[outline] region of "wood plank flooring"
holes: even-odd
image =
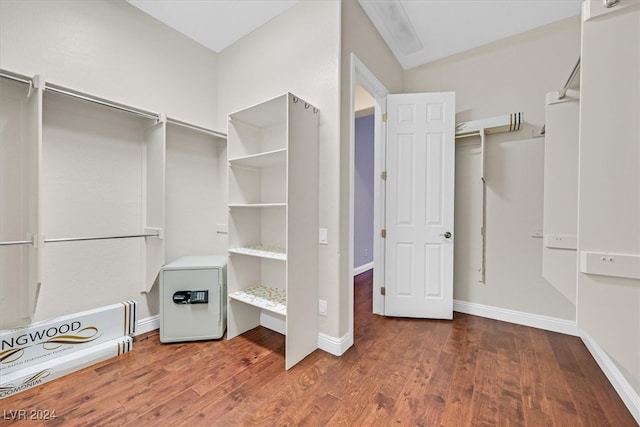
[[[0,401],[0,426],[33,426],[253,426],[572,426],[625,427],[637,424],[579,338],[458,313],[452,321],[385,318],[371,314],[371,272],[355,277],[355,345],[340,358],[318,350],[289,371],[284,371],[284,337],[261,326],[232,340],[187,343],[161,344],[157,331],[135,338],[134,351]],[[6,419],[17,410],[36,410],[55,411],[56,419],[46,421]]]

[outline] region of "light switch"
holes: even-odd
[[[319,243],[325,245],[329,244],[328,243],[328,229],[324,228],[320,228],[319,231]]]
[[[319,300],[319,314],[323,316],[327,316],[327,301],[325,300]]]

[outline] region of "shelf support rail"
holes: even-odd
[[[487,132],[485,128],[483,127],[469,133],[458,134],[454,137],[457,139],[472,137],[480,137],[480,181],[481,205],[480,209],[481,217],[480,236],[481,234],[480,266],[478,270],[479,275],[478,282],[484,284],[486,283],[486,242],[487,210],[487,191],[485,157],[485,145]]]

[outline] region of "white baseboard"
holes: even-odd
[[[347,334],[340,338],[333,337],[319,332],[318,337],[318,348],[336,356],[341,356],[348,349],[353,345],[353,336],[348,334]]]
[[[353,276],[355,276],[374,268],[374,264],[375,263],[371,262],[370,263],[359,266],[354,268],[353,271]]]
[[[340,356],[353,345],[353,337],[347,334],[340,338],[333,337],[319,332],[318,337],[318,348],[336,356]],[[160,328],[160,320],[159,315],[155,315],[139,320],[135,332],[134,336],[140,335]],[[284,329],[282,331],[272,327],[276,331],[284,334]]]
[[[607,354],[595,341],[592,337],[585,332],[581,330],[580,337],[602,370],[637,422],[640,424],[640,396],[633,388],[625,378],[614,363]]]
[[[462,301],[454,300],[453,305],[454,311],[493,319],[561,333],[575,336],[579,336],[577,325],[575,321],[568,320],[523,312],[497,307]]]
[[[160,328],[160,319],[159,315],[154,315],[156,316],[151,316],[144,319],[140,319],[137,324],[134,336],[140,335]]]

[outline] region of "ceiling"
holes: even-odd
[[[405,70],[410,68],[479,46],[572,16],[580,14],[582,0],[357,0]],[[220,51],[296,4],[300,0],[126,0],[131,4],[215,52]]]
[[[404,69],[410,68],[548,24],[580,13],[582,0],[358,0],[360,4]]]
[[[155,18],[217,53],[280,14],[297,3],[299,0],[126,0],[131,4]]]

